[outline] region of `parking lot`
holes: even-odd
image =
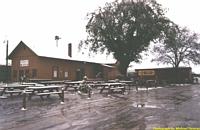
[[[0,99],[0,130],[152,130],[153,128],[162,127],[200,127],[200,87],[198,84],[189,85],[189,84],[180,85],[175,85],[153,88],[148,90],[144,89],[140,89],[137,93],[134,88],[124,94],[114,94],[108,95],[105,93],[101,93],[97,90],[94,90],[90,99],[86,96],[71,92],[65,92],[65,104],[60,104],[60,101],[57,96],[50,96],[50,98],[42,100],[38,97],[36,97],[27,102],[27,110],[22,112],[22,96],[15,96],[4,99]]]

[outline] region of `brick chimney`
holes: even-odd
[[[71,57],[72,57],[72,44],[70,42],[68,45],[68,56]]]

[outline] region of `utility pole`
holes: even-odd
[[[9,79],[8,75],[9,76],[8,72],[9,74],[8,63],[8,42],[9,44],[8,40],[4,40],[4,43],[6,43],[6,72],[5,73],[6,81],[7,83]]]
[[[6,40],[6,67],[8,71],[8,40]]]
[[[8,45],[9,41],[8,40],[4,40],[3,43],[6,43],[6,68],[8,65]]]

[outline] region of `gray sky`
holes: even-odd
[[[23,41],[34,50],[38,51],[56,55],[60,52],[59,49],[63,49],[67,48],[68,43],[73,43],[73,56],[75,59],[95,61],[96,62],[112,62],[116,61],[111,58],[104,55],[100,56],[96,56],[89,59],[87,55],[83,55],[77,52],[77,46],[79,41],[86,38],[85,28],[86,22],[87,24],[86,14],[95,10],[100,6],[104,6],[105,2],[114,1],[112,0],[0,0],[0,14],[1,18],[0,23],[0,64],[5,64],[5,47],[6,45],[2,42],[6,39],[10,40],[9,41],[9,52],[11,52],[21,40]],[[200,11],[199,4],[200,6],[200,0],[158,0],[164,7],[168,8],[167,16],[173,21],[178,24],[182,26],[186,26],[190,29],[200,34],[200,18],[197,16]],[[134,68],[162,67],[155,64],[149,63],[151,57],[144,57],[144,62],[141,64],[133,64]],[[58,48],[56,47],[56,43],[54,39],[56,34],[62,38],[59,42]],[[192,66],[194,71],[200,73],[199,66]],[[54,50],[54,53],[51,52]]]

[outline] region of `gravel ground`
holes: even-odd
[[[0,99],[0,130],[151,130],[157,127],[196,127],[194,128],[200,127],[200,88],[199,84],[193,85],[186,84],[184,85],[173,85],[155,88],[147,90],[145,89],[141,89],[137,92],[133,89],[124,95],[118,94],[107,95],[106,92],[100,95],[99,90],[94,90],[91,99],[88,99],[87,96],[76,94],[72,92],[65,92],[65,104],[60,104],[60,100],[57,95],[52,96],[48,99],[41,100],[39,97],[35,97],[27,102],[27,111],[21,111],[22,103],[22,96],[17,96],[9,97],[6,99]]]

